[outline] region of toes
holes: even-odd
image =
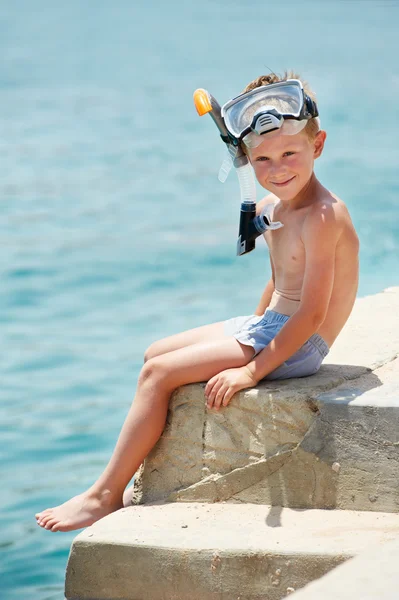
[[[45,513],[44,513],[41,518],[40,521],[43,522],[47,520],[51,517],[53,513],[49,511]]]
[[[38,513],[36,513],[35,518],[39,521],[43,518],[49,514],[53,511],[53,508],[49,508],[45,510]]]
[[[67,531],[68,529],[65,523],[57,521],[53,526],[52,524],[51,531],[54,532],[63,531]]]
[[[43,527],[46,527],[47,523],[54,518],[53,514],[51,513],[50,513],[46,515],[39,521],[39,525]]]
[[[52,530],[53,527],[58,524],[58,520],[54,517],[47,521],[47,522],[44,528],[47,530]]]

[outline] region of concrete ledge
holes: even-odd
[[[290,592],[321,576],[345,560],[359,554],[363,549],[395,538],[399,533],[399,515],[343,511],[298,511],[283,509],[276,514],[273,508],[259,505],[209,504],[174,504],[159,506],[143,506],[124,509],[105,518],[87,529],[75,539],[68,564],[66,594],[67,599],[181,600],[279,600]]]
[[[182,388],[174,397],[167,427],[161,440],[146,461],[145,468],[138,482],[139,503],[159,501],[206,502],[246,502],[298,508],[332,508],[396,512],[399,505],[399,360],[396,359],[374,371],[349,380],[326,392],[334,378],[329,365],[324,366],[319,374],[311,378],[260,386],[237,395],[227,410],[219,413],[205,411],[203,388],[200,384]],[[354,374],[345,366],[341,374]]]
[[[135,489],[137,505],[110,515],[76,537],[67,566],[66,598],[78,600],[279,600],[365,549],[398,537],[399,528],[399,410],[399,328],[391,325],[397,322],[399,288],[393,288],[375,296],[358,300],[348,323],[318,374],[311,377],[264,384],[236,395],[227,409],[217,412],[206,410],[203,384],[184,386],[173,395],[164,433],[137,475]],[[335,597],[345,600],[346,596],[337,593]],[[329,598],[323,592],[318,598]]]
[[[367,552],[364,552],[357,557],[347,562],[319,580],[307,586],[302,590],[289,597],[293,600],[392,600],[398,599],[399,581],[399,540],[380,545]]]

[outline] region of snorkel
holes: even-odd
[[[255,249],[255,239],[267,230],[273,230],[282,227],[282,223],[272,221],[270,212],[271,204],[267,206],[260,215],[256,215],[256,185],[252,167],[242,145],[252,149],[262,144],[263,136],[276,131],[284,135],[295,135],[304,129],[308,120],[319,117],[316,102],[306,93],[300,80],[296,79],[287,79],[278,82],[254,88],[230,100],[221,107],[212,95],[204,89],[197,89],[194,93],[194,102],[199,115],[210,114],[229,152],[229,159],[224,161],[219,173],[219,180],[224,182],[233,163],[238,176],[241,194],[241,203],[239,233],[237,244],[237,255],[245,254]]]
[[[232,163],[235,167],[239,182],[241,197],[240,219],[237,246],[237,255],[240,256],[252,251],[255,247],[255,240],[268,229],[275,229],[283,225],[271,222],[266,213],[256,216],[256,187],[254,173],[247,156],[241,148],[241,144],[231,137],[227,129],[222,114],[222,110],[219,104],[209,92],[201,88],[194,91],[194,103],[200,117],[209,113],[219,131],[221,138],[226,145],[230,156],[223,163],[219,175],[219,180],[223,182],[227,177]]]

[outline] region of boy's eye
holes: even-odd
[[[260,156],[255,159],[257,163],[258,162],[269,161],[270,159],[269,157],[265,156]],[[293,155],[296,153],[293,151],[287,151],[283,153],[283,157],[288,157]]]

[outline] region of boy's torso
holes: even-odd
[[[333,343],[346,321],[352,309],[356,295],[358,283],[358,239],[345,204],[326,190],[326,194],[314,200],[309,206],[292,211],[285,211],[275,197],[275,206],[273,219],[282,221],[285,227],[272,231],[267,231],[264,235],[269,248],[274,277],[275,290],[273,294],[269,308],[282,314],[293,315],[300,306],[302,288],[306,265],[306,255],[302,236],[304,224],[309,211],[317,208],[316,203],[323,205],[329,203],[343,225],[335,251],[335,263],[333,287],[330,301],[326,317],[318,332],[330,347]]]

